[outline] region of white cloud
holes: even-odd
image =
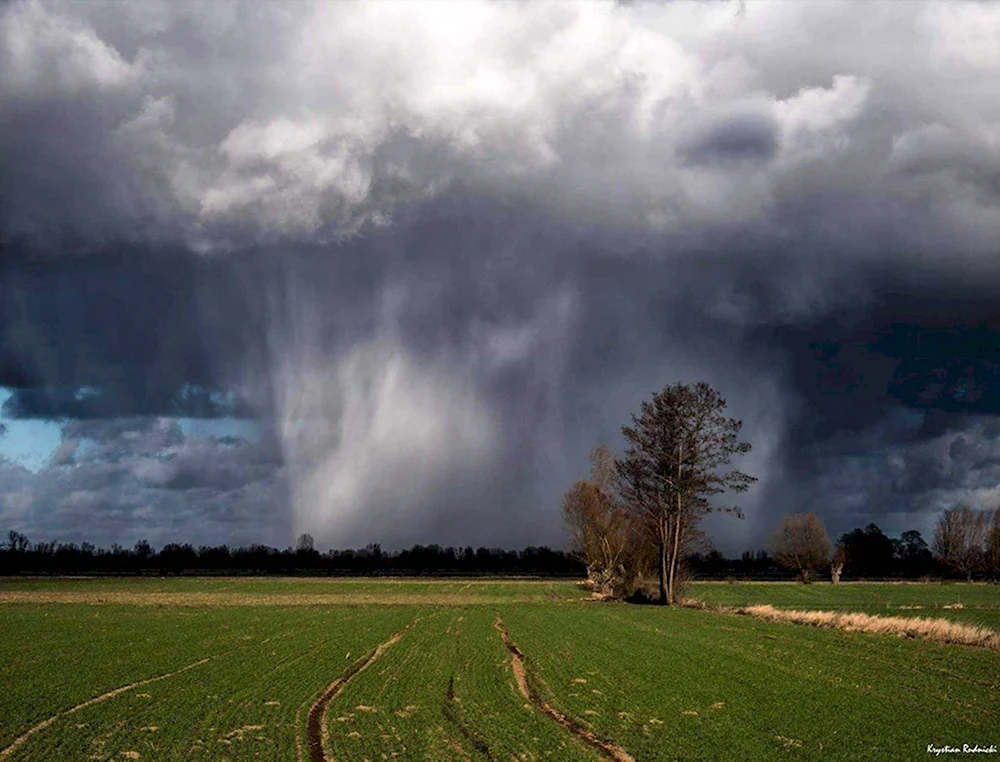
[[[72,14],[61,13],[40,2],[32,1],[9,5],[0,19],[0,60],[4,73],[0,95],[16,94],[32,98],[71,94],[85,94],[89,91],[119,88],[129,83],[135,73],[133,67],[120,56],[116,50],[101,39],[97,31]]]
[[[1000,14],[985,6],[930,3],[915,6],[880,5],[865,16],[866,42],[849,35],[859,22],[854,4],[752,4],[743,16],[726,4],[419,2],[257,4],[69,4],[34,1],[9,5],[0,18],[0,53],[10,74],[0,96],[0,110],[91,91],[115,95],[120,122],[89,138],[115,156],[146,196],[136,209],[152,209],[160,230],[208,245],[255,238],[333,239],[388,222],[398,202],[436,192],[456,178],[483,192],[522,195],[570,217],[667,233],[765,219],[800,185],[836,161],[838,184],[875,194],[892,145],[936,113],[997,129],[998,109],[981,99],[983,82],[1000,75],[1000,62],[987,42]],[[779,152],[741,167],[684,166],[683,148],[693,131],[714,129],[704,116],[749,110],[775,115]],[[908,48],[905,59],[889,60],[877,42],[889,37]],[[42,234],[48,221],[36,211],[20,226]],[[943,200],[950,189],[944,179],[930,191]],[[977,211],[984,232],[998,222]],[[811,41],[819,34],[828,44],[819,52]],[[945,212],[961,218],[965,207]]]

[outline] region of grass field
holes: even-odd
[[[592,760],[612,758],[611,747],[634,760],[923,759],[928,745],[1000,744],[1000,653],[988,649],[779,623],[708,611],[595,603],[573,582],[468,580],[182,579],[0,580],[0,762],[25,760]],[[1000,610],[1000,588],[977,585],[741,585],[693,584],[691,594],[720,605],[768,603],[781,607],[943,616],[989,624]]]
[[[934,583],[843,583],[836,586],[826,583],[804,585],[800,583],[747,583],[697,582],[690,585],[689,595],[712,604],[727,606],[744,606],[767,604],[780,608],[814,610],[853,611],[882,616],[905,616],[938,617],[984,626],[1000,631],[1000,587],[988,584]]]

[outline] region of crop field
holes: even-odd
[[[933,759],[926,746],[1000,745],[1000,652],[985,648],[804,626],[710,611],[593,602],[574,582],[486,580],[180,579],[0,580],[0,761],[76,760],[624,760]],[[1000,610],[1000,588],[980,585],[739,585],[693,584],[691,594],[720,605],[772,604],[781,607],[942,616],[989,625]]]

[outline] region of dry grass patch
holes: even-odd
[[[774,622],[785,622],[853,631],[920,638],[936,642],[968,645],[1000,650],[1000,635],[987,628],[936,618],[886,617],[857,613],[846,613],[826,611],[809,611],[778,609],[770,605],[758,605],[725,610]]]
[[[775,739],[779,741],[784,747],[789,748],[801,748],[803,744],[800,740],[779,735],[775,735]]]

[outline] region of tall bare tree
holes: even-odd
[[[986,543],[988,531],[988,513],[983,511],[976,511],[964,505],[944,511],[936,526],[933,547],[935,555],[945,564],[966,575],[967,580],[971,581],[973,574],[983,568],[986,555]]]
[[[816,572],[830,560],[831,552],[831,542],[823,522],[813,511],[785,516],[781,523],[773,532],[768,549],[780,566],[797,571],[803,581],[808,581],[811,574]],[[837,576],[839,581],[839,570]]]
[[[734,456],[750,452],[751,445],[738,439],[743,422],[725,416],[726,400],[706,382],[694,384],[674,384],[653,395],[652,401],[641,403],[640,416],[632,415],[632,425],[622,429],[627,445],[624,457],[615,463],[621,492],[627,506],[641,523],[655,544],[658,552],[659,593],[661,605],[676,603],[675,581],[680,560],[703,515],[714,509],[743,515],[737,506],[714,507],[708,498],[726,491],[743,492],[757,479],[737,470],[719,472]]]

